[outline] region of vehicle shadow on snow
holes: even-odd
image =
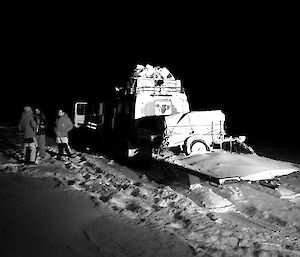
[[[158,162],[154,160],[141,160],[137,159],[133,160],[118,156],[118,154],[111,152],[96,144],[97,140],[93,140],[86,136],[79,136],[74,133],[71,138],[72,148],[79,152],[96,155],[100,155],[104,156],[108,159],[112,159],[120,165],[128,168],[133,170],[142,177],[143,175],[147,177],[147,179],[155,181],[156,183],[163,184],[168,186],[173,187],[173,185],[180,185],[181,188],[188,189],[189,186],[188,175],[182,172],[177,171],[174,169],[169,168],[162,165]]]

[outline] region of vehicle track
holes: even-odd
[[[235,220],[236,223],[260,230],[265,230],[271,233],[278,233],[283,236],[293,237],[300,239],[300,207],[296,203],[292,202],[287,198],[281,198],[282,194],[279,189],[284,188],[286,192],[293,193],[297,196],[300,185],[300,173],[296,172],[280,178],[276,182],[282,185],[274,189],[262,185],[258,182],[251,183],[245,182],[239,182],[228,184],[224,184],[218,186],[206,180],[200,180],[202,185],[232,202],[236,207],[236,212],[229,212],[223,215],[223,218],[230,220]],[[136,172],[141,172],[146,174],[151,179],[155,179],[165,176],[163,180],[157,181],[169,186],[175,191],[189,197],[189,183],[187,175],[183,173],[176,167],[172,169],[169,165],[163,166],[154,162],[152,165],[142,170],[136,170]],[[294,181],[290,185],[288,181]],[[232,192],[233,188],[236,191]]]

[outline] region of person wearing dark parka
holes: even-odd
[[[36,158],[36,140],[35,138],[37,125],[33,117],[33,112],[30,106],[25,106],[21,118],[19,122],[19,130],[24,133],[23,134],[24,142],[24,147],[25,163],[28,164],[35,164]]]

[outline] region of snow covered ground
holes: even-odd
[[[279,186],[275,187],[271,184],[258,182],[227,184],[217,187],[203,180],[197,189],[190,191],[187,175],[175,169],[169,170],[156,164],[125,166],[105,156],[94,154],[81,153],[71,162],[57,161],[54,157],[57,151],[56,146],[47,146],[49,158],[36,166],[25,166],[17,162],[21,149],[21,139],[14,128],[0,127],[1,175],[0,179],[2,199],[8,194],[7,201],[0,202],[6,209],[0,217],[6,232],[1,234],[2,250],[8,249],[5,245],[13,243],[15,251],[24,249],[20,241],[11,236],[20,228],[12,226],[17,221],[27,227],[21,231],[38,235],[42,226],[30,226],[33,222],[30,215],[41,218],[36,224],[41,224],[43,220],[51,219],[44,226],[53,227],[52,232],[47,231],[45,239],[37,236],[27,240],[30,246],[35,240],[42,245],[49,241],[49,248],[56,252],[57,256],[95,256],[100,253],[104,256],[252,256],[300,256],[300,207],[299,203],[300,185],[300,177],[299,172],[280,177],[276,182]],[[56,237],[63,227],[66,232],[63,236],[62,245],[50,240],[51,236]],[[15,192],[27,192],[33,207],[27,209],[22,196]],[[11,209],[20,210],[27,215],[10,216]],[[50,221],[54,219],[58,220],[57,227]],[[33,198],[40,192],[38,199]],[[57,213],[50,210],[57,209]]]
[[[192,256],[192,251],[185,243],[173,236],[156,228],[137,226],[136,222],[103,205],[96,205],[85,192],[76,192],[67,186],[57,186],[58,182],[12,175],[6,175],[0,174],[0,181],[1,188],[0,195],[1,212],[0,217],[0,256],[73,256],[166,256],[170,255],[177,256]]]

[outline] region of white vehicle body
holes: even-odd
[[[165,117],[166,125],[166,135],[168,142],[169,147],[183,146],[187,140],[194,140],[198,139],[203,141],[205,143],[207,150],[212,149],[212,144],[220,144],[224,140],[225,130],[224,125],[225,121],[225,117],[224,113],[220,110],[212,110],[210,111],[193,111],[188,113],[182,114],[178,114]]]
[[[74,125],[77,129],[78,128],[84,124],[85,120],[86,108],[87,102],[77,102],[75,103],[74,118]]]
[[[242,180],[253,180],[268,179],[278,175],[288,174],[296,170],[292,165],[278,164],[255,155],[243,155],[238,153],[254,153],[253,149],[244,143],[245,136],[235,137],[227,136],[225,129],[225,114],[220,110],[190,111],[188,98],[180,80],[176,79],[166,68],[153,67],[149,65],[137,65],[131,78],[130,82],[127,86],[115,88],[115,97],[108,99],[103,99],[87,106],[87,102],[79,102],[75,104],[75,126],[87,129],[91,143],[103,144],[105,150],[119,157],[132,158],[142,160],[151,158],[184,168],[186,172],[195,176],[205,176],[220,183],[235,178]],[[85,110],[91,110],[86,113]]]

